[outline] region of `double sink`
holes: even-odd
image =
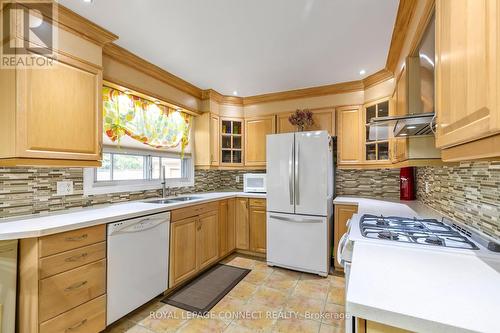
[[[167,204],[176,203],[201,199],[201,197],[197,196],[182,196],[184,197],[180,197],[166,198],[149,201],[144,201],[148,203],[161,204]]]

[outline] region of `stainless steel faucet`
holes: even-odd
[[[162,183],[161,181],[162,187],[162,197],[165,198],[167,197],[167,193],[166,178],[166,167],[164,166],[163,165],[161,171],[161,175]]]

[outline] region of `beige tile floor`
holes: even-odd
[[[116,333],[125,333],[210,332],[238,333],[253,332],[283,332],[290,333],[297,332],[344,333],[344,277],[331,275],[326,278],[279,268],[268,267],[264,261],[240,255],[232,255],[221,262],[231,265],[253,270],[211,310],[209,316],[193,318],[193,314],[163,303],[157,298],[108,328],[105,332]]]

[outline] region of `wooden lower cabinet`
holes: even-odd
[[[67,333],[72,332],[77,333],[96,332],[100,332],[105,325],[106,319],[106,296],[104,295],[88,302],[83,305],[68,311],[60,315],[41,324],[39,332],[42,333]]]
[[[18,333],[54,332],[75,332],[96,333],[105,329],[106,325],[106,240],[106,225],[96,226],[38,238],[21,239],[19,250],[19,285],[17,314],[18,320]]]
[[[249,224],[248,213],[249,212],[248,205],[248,198],[236,198],[236,206],[235,210],[236,212],[235,216],[236,220],[235,222],[236,230],[236,248],[243,250],[250,250]]]
[[[343,268],[337,261],[337,251],[341,237],[347,232],[347,228],[346,223],[353,215],[357,213],[358,209],[358,205],[342,204],[336,204],[334,212],[334,258],[335,256],[334,265],[335,269],[339,270],[343,270]]]
[[[218,210],[199,216],[196,237],[196,249],[197,269],[201,270],[218,260],[219,256],[218,251],[219,244],[218,239]]]
[[[197,224],[198,216],[189,218],[171,223],[170,248],[170,281],[169,285],[173,286],[193,275],[197,272],[196,245]]]
[[[180,209],[172,212],[172,216],[179,216],[186,217],[189,213],[190,207],[192,216],[180,220],[173,218],[171,226],[169,288],[173,287],[193,276],[200,271],[214,263],[219,259],[219,251],[220,247],[219,236],[220,229],[219,216],[220,205],[216,202],[209,203]],[[199,212],[203,212],[202,214],[198,215]]]
[[[266,245],[267,241],[266,230],[266,209],[265,200],[250,199],[249,218],[249,229],[250,251],[260,253],[266,253],[267,246]]]
[[[230,199],[226,200],[220,201],[219,206],[219,259],[225,256],[235,249],[235,199]]]

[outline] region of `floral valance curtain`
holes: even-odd
[[[109,137],[111,141],[117,142],[125,135],[137,141],[154,148],[172,149],[180,146],[182,156],[184,153],[184,149],[189,143],[190,132],[192,120],[192,116],[187,114],[152,102],[134,95],[124,93],[115,89],[108,87],[103,87],[103,101],[104,105],[103,109],[104,131],[105,135]]]

